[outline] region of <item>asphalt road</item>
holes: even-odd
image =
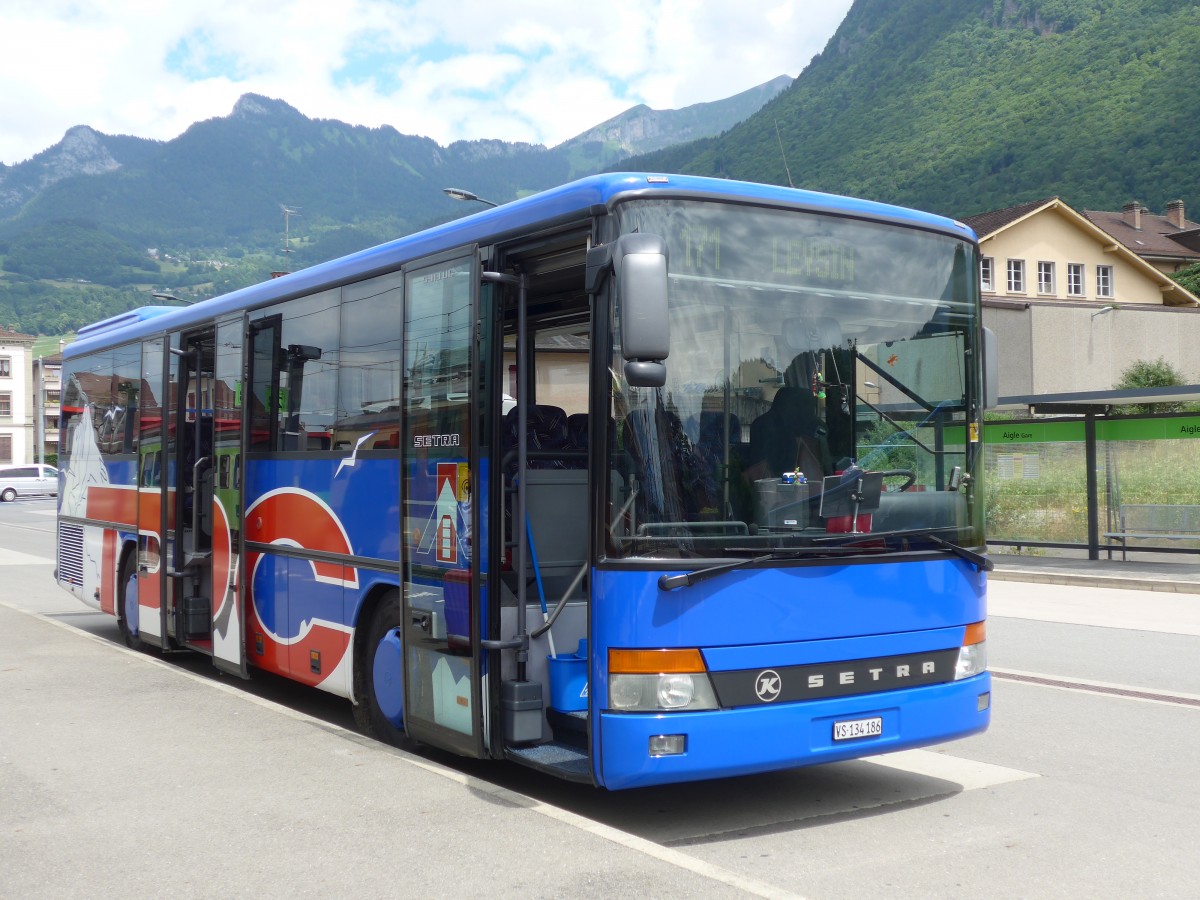
[[[1186,622],[1172,632],[1170,611],[1154,615],[1154,631],[1127,626],[1151,600],[1137,591],[1085,593],[1123,611],[1109,628],[1095,609],[1078,625],[1079,589],[993,581],[988,655],[995,674],[993,727],[985,734],[938,748],[764,776],[612,794],[557,782],[512,765],[463,761],[440,753],[396,751],[354,735],[346,702],[272,678],[243,682],[216,675],[203,659],[132,654],[120,646],[114,621],[80,606],[52,583],[53,502],[23,501],[0,506],[0,633],[17,644],[0,661],[0,896],[297,896],[353,892],[365,896],[799,896],[815,898],[945,897],[1135,897],[1200,895],[1200,780],[1195,774],[1200,732],[1200,638]],[[219,735],[223,765],[193,754],[197,735]],[[255,764],[266,747],[276,790],[263,790]],[[45,689],[55,702],[33,704],[32,691]],[[320,833],[308,834],[302,824],[309,817],[320,820]]]

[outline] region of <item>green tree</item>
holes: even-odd
[[[1138,360],[1124,370],[1119,381],[1114,386],[1114,390],[1131,390],[1182,386],[1188,383],[1182,373],[1160,356],[1156,361]],[[1166,403],[1132,404],[1120,408],[1121,413],[1130,414],[1179,412],[1185,410],[1185,404],[1180,402],[1164,402]]]
[[[1200,262],[1197,262],[1175,273],[1170,277],[1186,289],[1196,295],[1200,295]]]

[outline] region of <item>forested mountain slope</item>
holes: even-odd
[[[785,159],[795,185],[911,205],[960,217],[1038,197],[1058,194],[1076,207],[1115,209],[1134,198],[1158,210],[1170,199],[1184,198],[1192,209],[1200,202],[1200,145],[1194,113],[1200,63],[1200,3],[1163,0],[856,0],[836,34],[790,88],[746,121],[720,136],[626,161],[621,166],[788,183]]]

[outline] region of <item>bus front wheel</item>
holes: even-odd
[[[403,653],[400,602],[399,591],[392,590],[382,597],[371,617],[361,659],[356,667],[356,683],[354,712],[356,723],[363,732],[375,738],[397,746],[406,741],[403,726],[404,708]]]
[[[119,593],[117,605],[118,627],[125,644],[132,649],[140,651],[145,649],[145,644],[139,636],[138,572],[136,552],[130,551],[124,554],[119,571]]]

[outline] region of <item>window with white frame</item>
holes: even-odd
[[[12,415],[12,394],[9,392],[0,392],[0,418],[10,418]]]
[[[1068,263],[1068,277],[1067,290],[1068,296],[1075,297],[1081,297],[1085,296],[1084,281],[1085,277],[1083,264],[1073,263]]]
[[[0,356],[0,377],[7,378],[12,377],[12,361],[11,357],[4,356]]]
[[[1109,265],[1096,267],[1097,283],[1097,298],[1103,298],[1105,299],[1114,297],[1114,288],[1113,267]]]
[[[1054,262],[1042,261],[1038,261],[1038,293],[1042,295],[1054,295],[1056,292],[1055,279],[1055,266]]]
[[[1007,263],[1007,289],[1008,293],[1025,293],[1025,265],[1024,260],[1016,259],[1009,259]]]
[[[980,261],[981,290],[985,291],[994,292],[995,288],[994,258],[989,257],[983,257]]]
[[[13,461],[12,454],[12,436],[7,434],[0,434],[0,463],[10,463]]]

